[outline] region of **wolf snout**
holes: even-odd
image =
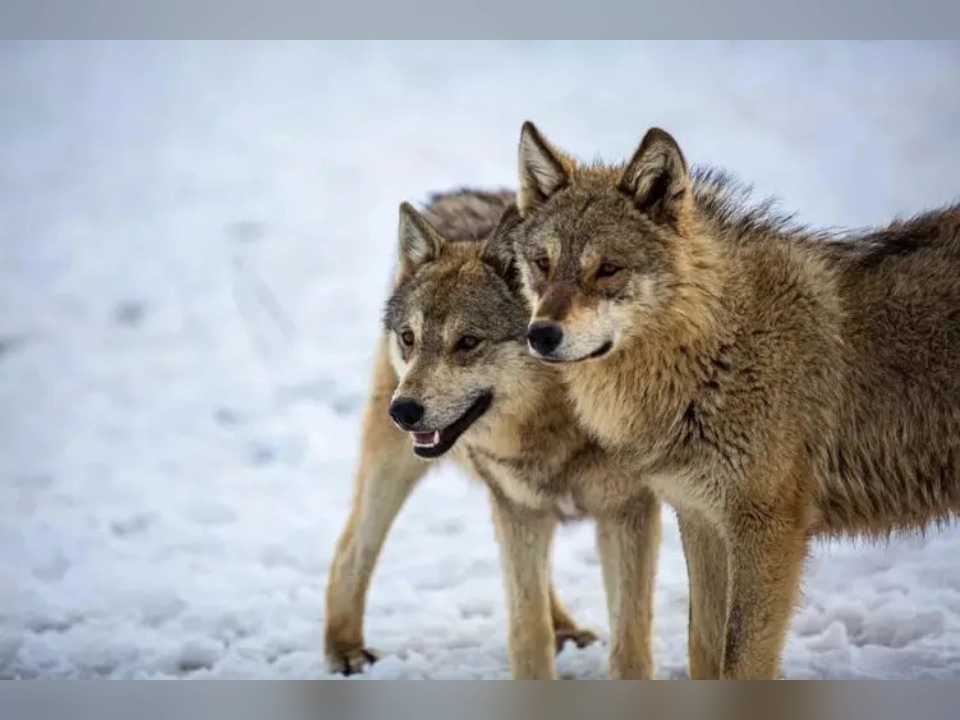
[[[405,430],[412,431],[422,421],[425,411],[424,406],[415,399],[406,397],[396,398],[390,405],[389,412],[391,419],[399,426]]]
[[[551,322],[535,322],[529,326],[527,333],[527,339],[529,344],[533,350],[542,355],[549,355],[560,345],[563,339],[563,329],[558,325]]]

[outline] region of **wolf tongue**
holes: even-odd
[[[438,430],[431,433],[413,433],[415,443],[422,445],[438,444],[440,440],[440,434]]]

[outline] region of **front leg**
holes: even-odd
[[[652,649],[652,631],[654,608],[654,590],[661,533],[661,505],[652,494],[645,494],[641,501],[637,502],[629,515],[597,519],[597,539],[607,600],[611,636],[610,675],[611,679],[652,679],[656,673]]]
[[[369,584],[387,533],[405,501],[427,468],[425,463],[407,458],[399,453],[392,457],[379,457],[365,461],[360,468],[350,516],[338,541],[330,568],[326,599],[326,614],[324,636],[324,648],[327,667],[330,672],[352,675],[377,660],[377,655],[364,646],[364,618]],[[405,446],[406,453],[412,455]]]
[[[338,541],[329,572],[324,633],[324,654],[329,671],[349,675],[358,672],[377,659],[375,654],[364,646],[364,617],[369,583],[387,533],[408,496],[430,466],[413,455],[409,438],[389,421],[388,406],[397,381],[382,344],[374,371],[373,388],[364,419],[360,462],[355,475],[353,501],[350,515]]]
[[[728,609],[721,672],[723,679],[776,679],[780,677],[782,655],[793,613],[799,598],[802,574],[807,551],[807,538],[791,517],[765,517],[759,522],[756,514],[752,513],[735,525],[729,544],[728,574],[730,579],[727,604]]]
[[[496,491],[491,491],[494,523],[499,546],[508,606],[510,661],[513,679],[557,679],[554,660],[555,640],[551,603],[551,588],[549,562],[551,545],[557,523],[553,516],[517,506]]]
[[[697,513],[677,510],[677,515],[689,579],[689,614],[688,633],[689,671],[691,679],[720,679],[727,614],[727,573],[728,555],[725,540],[722,535]]]

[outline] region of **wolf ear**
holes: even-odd
[[[485,241],[480,254],[481,260],[494,268],[500,276],[510,282],[515,274],[513,240],[513,231],[522,221],[518,208],[515,204],[511,204],[502,213],[494,229]]]
[[[401,269],[402,273],[411,274],[423,265],[437,259],[440,255],[443,239],[434,227],[417,211],[408,202],[403,202],[399,209],[399,240]]]
[[[655,126],[645,134],[637,150],[625,168],[617,188],[632,200],[638,209],[650,216],[655,222],[677,228],[690,200],[690,180],[686,162],[676,141],[670,134]]]
[[[569,180],[569,175],[563,155],[549,144],[532,122],[526,121],[522,127],[519,148],[519,164],[520,188],[518,192],[517,203],[520,215],[525,216],[555,193],[566,185]]]

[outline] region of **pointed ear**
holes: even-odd
[[[550,145],[532,122],[526,121],[522,127],[519,148],[519,164],[520,186],[518,193],[517,203],[520,215],[525,216],[568,183],[570,162],[555,148]]]
[[[691,199],[691,185],[686,161],[675,139],[664,130],[654,127],[645,134],[638,149],[624,170],[617,188],[632,199],[637,208],[651,217],[654,221],[677,229]]]
[[[409,203],[405,202],[400,205],[399,212],[399,241],[401,268],[402,273],[411,274],[423,265],[437,259],[440,255],[443,239],[437,230],[417,211]]]
[[[485,241],[481,251],[481,260],[495,269],[500,276],[511,282],[514,276],[514,266],[513,231],[522,221],[518,208],[515,204],[511,204],[502,213],[494,229]]]

